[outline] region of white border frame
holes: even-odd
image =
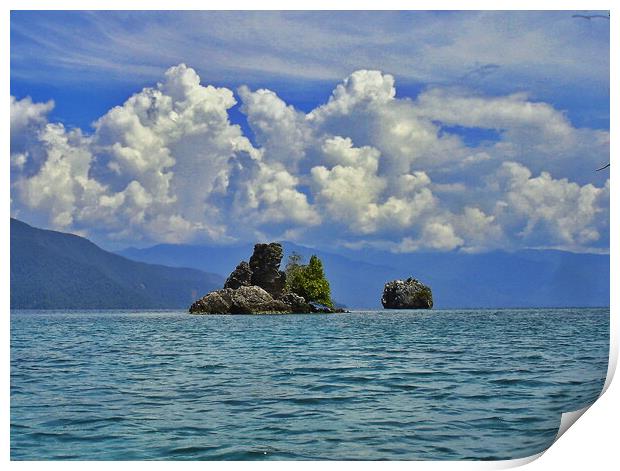
[[[10,91],[10,10],[50,9],[71,10],[123,10],[324,10],[334,9],[349,10],[612,10],[610,26],[611,82],[616,84],[618,63],[616,55],[620,41],[618,34],[620,9],[613,9],[611,1],[584,1],[566,0],[560,3],[549,0],[527,1],[497,1],[481,0],[466,2],[461,0],[411,1],[384,0],[380,2],[367,0],[349,1],[336,0],[294,1],[270,0],[259,2],[228,0],[222,8],[205,2],[178,0],[173,3],[160,0],[111,0],[107,1],[85,0],[80,1],[60,0],[53,2],[38,0],[8,0],[2,16],[2,72],[0,79],[4,90]],[[523,459],[493,462],[415,462],[415,466],[425,469],[501,469],[519,466],[529,463],[532,469],[564,468],[569,469],[582,469],[586,466],[605,469],[611,468],[611,463],[618,463],[617,440],[618,427],[613,417],[618,417],[620,390],[612,381],[617,365],[619,324],[615,318],[619,292],[611,289],[610,354],[607,380],[601,396],[588,410],[577,426],[573,427],[545,452]],[[2,461],[9,462],[10,456],[9,426],[10,422],[10,311],[9,294],[10,266],[9,232],[10,198],[9,161],[10,111],[7,105],[2,117],[2,146],[5,151],[0,184],[0,216],[3,229],[0,233],[4,261],[0,269],[0,289],[4,319],[1,327],[3,335],[2,389],[3,407],[0,411],[3,425],[1,451]],[[619,286],[618,244],[620,240],[617,214],[613,211],[617,208],[618,190],[611,184],[610,245],[611,286]],[[204,466],[203,462],[115,462],[114,466],[123,469],[142,467],[160,469],[172,467],[198,468]],[[85,462],[10,462],[15,469],[47,468],[61,470],[82,468]],[[290,467],[291,463],[283,461],[272,462],[209,462],[208,466],[220,469],[233,469],[239,466],[249,466],[266,469]],[[614,136],[617,129],[617,88],[611,87],[610,133]],[[375,466],[401,468],[410,467],[412,462],[362,462],[354,465],[363,469]],[[88,462],[89,469],[102,470],[109,468],[109,462]],[[294,467],[309,469],[316,466],[316,462],[295,462]],[[332,469],[341,468],[343,462],[322,462],[321,466]],[[618,177],[618,165],[610,167],[611,180]],[[611,157],[615,155],[617,146],[612,138],[610,150]]]

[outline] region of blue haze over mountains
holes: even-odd
[[[105,251],[83,237],[35,228],[11,218],[11,308],[51,309],[103,308],[118,309],[187,308],[192,300],[222,286],[225,278],[241,260],[249,260],[254,244],[233,246],[177,245],[163,244],[141,249],[129,248],[116,254]],[[314,253],[322,259],[335,301],[353,309],[379,308],[383,285],[388,280],[413,276],[432,287],[436,308],[515,307],[609,306],[609,256],[546,250],[530,250],[511,253],[500,251],[476,254],[445,252],[397,254],[372,249],[360,250],[342,249],[339,254],[284,242],[285,259],[295,250],[307,259]]]
[[[384,283],[392,279],[412,276],[431,286],[436,308],[519,307],[609,306],[609,255],[581,254],[551,250],[527,250],[511,253],[502,251],[474,254],[451,252],[440,252],[397,254],[372,249],[356,250],[342,249],[339,254],[284,242],[285,253],[284,266],[288,255],[294,251],[304,256],[306,260],[314,253],[324,262],[325,271],[331,285],[334,300],[351,308],[381,308],[380,300]],[[118,253],[134,260],[165,265],[190,267],[227,276],[240,260],[248,260],[252,252],[253,244],[230,247],[162,244],[143,249],[129,248]]]
[[[10,232],[11,251],[10,272],[11,308],[26,309],[139,309],[184,308],[204,292],[218,288],[224,281],[222,277],[190,268],[175,268],[137,262],[103,250],[85,238],[75,235],[35,228],[11,217]]]

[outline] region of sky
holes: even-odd
[[[376,248],[393,252],[514,250],[536,248],[605,253],[609,251],[609,172],[595,170],[609,161],[609,19],[572,17],[577,11],[532,12],[26,12],[11,12],[11,215],[34,225],[83,235],[108,248],[173,243],[227,244],[271,240],[287,240],[316,247]]]

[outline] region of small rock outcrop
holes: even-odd
[[[310,302],[309,304],[310,308],[310,312],[317,313],[321,313],[342,312],[346,312],[342,309],[338,308],[332,308],[324,304],[323,304],[316,302]]]
[[[296,313],[303,313],[312,312],[310,305],[303,297],[298,295],[294,293],[286,293],[280,297],[280,300],[287,304],[291,307],[291,312]]]
[[[304,297],[294,293],[285,293],[286,275],[280,268],[283,252],[281,244],[277,243],[256,244],[249,262],[241,261],[227,279],[223,289],[212,291],[191,305],[189,312],[195,314],[254,314],[287,313],[332,312],[344,312],[344,309],[335,309],[315,303],[308,303]]]
[[[389,309],[431,309],[433,306],[432,292],[430,288],[414,278],[409,278],[405,280],[396,280],[386,283],[384,289],[381,301],[384,308]]]

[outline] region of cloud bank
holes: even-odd
[[[11,98],[11,181],[12,215],[34,223],[86,235],[111,244],[133,244],[197,242],[224,243],[270,239],[286,239],[316,245],[335,243],[351,247],[377,247],[393,251],[444,250],[480,251],[500,248],[551,247],[577,251],[606,251],[609,245],[609,182],[593,171],[609,158],[609,132],[574,127],[562,112],[545,103],[530,101],[526,95],[486,96],[460,89],[430,88],[413,97],[398,97],[394,76],[374,70],[357,70],[336,86],[326,102],[305,113],[286,103],[275,91],[242,86],[237,90],[202,84],[196,71],[182,63],[167,70],[160,82],[131,96],[126,102],[109,110],[94,123],[92,132],[68,128],[47,118],[55,103]],[[248,137],[228,116],[238,102],[253,135]],[[493,133],[494,138],[466,142],[462,131]]]

